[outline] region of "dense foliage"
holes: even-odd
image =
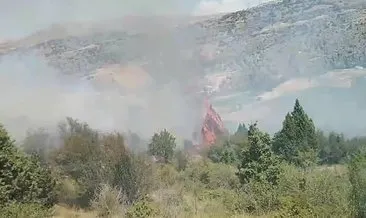
[[[313,121],[308,116],[305,112],[303,108],[300,104],[297,98],[295,104],[293,111],[287,114],[283,123],[283,127],[279,132],[275,134],[273,144],[273,149],[276,154],[281,158],[286,161],[292,164],[299,166],[306,167],[316,162],[318,143],[317,139],[316,130]]]
[[[149,142],[132,133],[103,133],[78,120],[68,118],[58,126],[57,135],[42,129],[30,132],[20,145],[22,149],[17,148],[4,128],[0,127],[0,217],[77,217],[76,213],[82,213],[87,217],[221,217],[240,216],[293,217],[365,217],[366,180],[366,138],[358,137],[349,139],[340,133],[331,132],[327,134],[320,130],[316,130],[315,125],[297,99],[293,111],[286,115],[281,130],[272,137],[258,128],[257,122],[248,126],[241,123],[234,134],[222,136],[208,151],[196,151],[192,154],[193,146],[186,146],[187,150],[176,148],[175,137],[167,129],[154,134]],[[83,208],[83,213],[66,208]],[[144,142],[146,148],[140,149]],[[48,208],[54,206],[53,211]]]
[[[271,139],[269,134],[261,132],[257,127],[256,123],[249,126],[248,136],[249,146],[248,150],[243,151],[242,158],[241,162],[237,169],[239,169],[237,174],[242,184],[250,183],[252,179],[257,182],[267,182],[273,185],[277,185],[279,171],[277,158],[273,154],[271,150]]]
[[[54,203],[54,190],[55,182],[48,170],[40,166],[39,162],[31,157],[24,154],[15,147],[14,142],[10,137],[5,129],[0,125],[0,203],[1,207],[14,202],[19,203],[37,203],[47,207]]]
[[[162,160],[166,163],[170,162],[174,154],[174,150],[176,146],[176,144],[174,136],[169,133],[166,129],[162,130],[159,134],[155,133],[152,138],[151,141],[148,146],[149,152],[150,154],[155,156]]]

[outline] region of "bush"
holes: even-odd
[[[131,204],[140,199],[150,192],[154,188],[153,167],[152,162],[146,157],[142,155],[135,155],[131,154],[131,155],[123,157],[115,167],[113,185],[121,188],[128,201],[128,204]]]
[[[229,165],[213,163],[206,160],[191,163],[184,173],[184,178],[196,183],[201,183],[205,187],[209,189],[224,188],[231,189],[236,189],[239,185],[239,180],[235,174],[236,170],[235,167]]]
[[[51,176],[50,171],[40,166],[39,161],[28,156],[23,153],[16,148],[13,141],[12,141],[7,132],[1,125],[0,128],[0,205],[4,205],[12,202],[17,203],[38,203],[44,206],[53,206],[55,199],[55,191],[54,193],[55,182]]]
[[[65,178],[58,178],[56,186],[57,197],[57,201],[58,203],[62,203],[68,205],[76,205],[78,204],[78,200],[85,192],[83,186],[78,183],[78,182],[71,178],[63,177]]]
[[[224,210],[225,216],[228,216],[241,214],[246,211],[247,200],[245,202],[246,196],[242,194],[244,193],[237,190],[230,190],[223,188],[217,188],[219,189],[209,190],[205,191],[203,197],[200,197],[204,200],[210,202],[216,202],[222,206],[223,206],[222,210]]]
[[[107,174],[110,170],[109,166],[106,165],[104,156],[103,155],[101,138],[98,132],[88,126],[88,124],[80,122],[71,118],[67,118],[66,122],[59,125],[59,134],[61,138],[61,144],[55,152],[52,160],[54,165],[58,168],[62,177],[67,177],[77,182],[78,186],[83,187],[79,197],[75,201],[81,206],[88,206],[96,190],[100,183],[105,182],[110,179]]]
[[[244,193],[243,195],[245,200],[243,200],[245,204],[244,207],[246,212],[258,215],[261,215],[272,211],[276,211],[279,207],[279,203],[277,187],[265,181],[257,182],[259,181],[251,181],[250,183],[246,184],[242,187]]]
[[[11,204],[10,204],[5,207],[1,208],[0,213],[0,217],[9,218],[44,218],[51,217],[53,212],[49,209],[39,204],[23,204],[13,203]]]
[[[143,197],[140,201],[135,202],[128,210],[126,215],[127,215],[128,218],[142,218],[151,217],[159,214],[158,206],[153,203],[152,200],[147,197]]]
[[[353,217],[365,217],[366,215],[366,153],[362,152],[360,152],[353,157],[348,167],[349,171],[349,177],[351,184],[350,201],[353,211]]]
[[[94,199],[92,201],[91,206],[96,212],[97,210],[98,217],[111,217],[115,216],[120,217],[125,215],[126,209],[125,199],[121,190],[116,188],[114,188],[106,184],[102,184],[96,191]]]
[[[183,189],[179,186],[175,186],[168,189],[167,188],[163,188],[156,191],[152,194],[152,197],[155,203],[156,202],[159,206],[159,217],[164,217],[168,218],[173,217],[181,217],[190,209],[185,198],[184,197]]]
[[[222,146],[220,145],[216,145],[211,147],[208,152],[208,158],[212,160],[214,163],[218,163],[231,164],[237,163],[238,159],[237,151],[235,149],[235,145],[231,145],[229,141],[226,141]]]
[[[63,178],[60,188],[65,188],[80,187],[77,194],[73,195],[77,199],[64,199],[68,202],[76,202],[79,206],[86,207],[90,205],[90,202],[93,198],[96,190],[100,184],[105,183],[121,188],[130,202],[134,201],[139,193],[143,193],[141,186],[146,179],[148,174],[146,170],[150,169],[141,158],[135,156],[126,149],[124,138],[120,133],[114,133],[102,134],[88,126],[89,125],[67,117],[67,122],[60,125],[60,133],[63,143],[56,151],[54,157],[54,163],[60,170],[60,177]],[[68,181],[73,181],[72,185],[66,186]],[[141,175],[146,174],[144,179]]]
[[[178,172],[172,165],[168,164],[158,164],[158,166],[154,169],[156,169],[154,173],[155,175],[155,182],[159,187],[160,188],[165,187],[165,188],[169,187],[173,185],[177,182],[179,174],[178,173]]]
[[[185,152],[181,150],[178,150],[175,154],[175,160],[176,160],[175,162],[176,168],[178,171],[182,171],[185,170],[188,164],[188,154]]]
[[[304,171],[291,166],[283,166],[283,173],[278,188],[281,205],[280,215],[283,217],[287,217],[291,216],[296,217],[350,217],[350,210],[347,197],[350,190],[350,184],[344,171],[339,171],[329,168],[317,168]]]

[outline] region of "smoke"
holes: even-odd
[[[91,81],[65,75],[49,65],[44,56],[35,53],[24,53],[8,54],[0,57],[0,98],[3,99],[0,110],[0,120],[17,139],[23,138],[28,129],[42,127],[52,128],[67,116],[89,123],[92,127],[106,131],[116,130],[121,131],[130,130],[148,138],[154,132],[165,128],[175,133],[181,137],[191,138],[192,132],[197,126],[201,115],[201,105],[181,89],[179,78],[162,85],[159,78],[152,79],[146,87],[121,94],[121,90],[111,88],[108,83],[96,86]],[[127,0],[108,0],[104,1],[92,0],[36,0],[31,2],[23,0],[2,1],[0,9],[0,44],[9,40],[22,39],[54,24],[95,23],[122,18],[131,15],[190,15],[194,6],[199,2],[195,1],[161,0],[157,1]],[[150,41],[149,45],[159,44],[174,50],[174,43],[169,45],[155,39]],[[154,53],[153,48],[145,47],[146,53]],[[162,70],[161,75],[174,74],[174,72],[166,72]],[[124,24],[115,23],[117,28]]]
[[[59,23],[99,21],[111,20],[123,17],[129,15],[146,15],[189,14],[197,1],[161,0],[148,1],[138,0],[107,0],[103,1],[95,0],[57,0],[53,1],[47,0],[35,0],[31,2],[24,0],[18,0],[10,1],[2,0],[0,3],[0,41],[5,40],[24,37],[49,26],[53,24]]]
[[[186,95],[181,89],[177,81],[163,85],[157,85],[157,81],[153,80],[144,87],[121,94],[121,90],[112,88],[111,83],[99,83],[97,88],[92,80],[85,80],[72,76],[63,75],[55,69],[49,66],[44,58],[34,53],[28,54],[15,54],[3,56],[0,62],[0,97],[2,101],[0,111],[0,120],[17,140],[23,138],[27,130],[42,127],[52,129],[56,127],[58,122],[64,120],[68,116],[87,122],[92,127],[104,131],[126,131],[130,130],[139,134],[144,137],[149,137],[155,132],[165,128],[184,138],[190,138],[194,129],[200,121],[201,111],[199,106],[190,95]]]
[[[130,40],[126,45],[110,47],[108,55],[112,53],[118,58],[133,49],[131,57],[143,54],[141,62],[147,60],[154,62],[158,76],[149,78],[146,84],[137,84],[139,88],[135,88],[129,78],[122,77],[122,86],[129,91],[112,88],[109,82],[96,85],[91,81],[65,75],[49,65],[45,58],[36,53],[4,55],[0,60],[0,96],[2,100],[0,111],[0,121],[6,125],[12,134],[19,138],[23,137],[27,128],[51,127],[68,116],[88,122],[92,127],[107,131],[115,130],[122,131],[130,130],[146,137],[161,129],[166,128],[184,138],[189,138],[201,120],[201,105],[182,89],[191,80],[197,80],[197,74],[205,71],[197,59],[191,62],[185,60],[184,55],[189,59],[196,48],[194,37],[188,30],[177,40],[170,34],[165,22],[155,25],[146,24],[145,19],[139,28],[156,30],[153,36],[149,35],[147,40]],[[204,1],[191,0],[187,1],[169,0],[156,1],[84,0],[49,1],[45,0],[36,0],[31,2],[23,0],[3,1],[0,8],[0,40],[22,38],[56,23],[95,22],[117,19],[129,15],[205,15],[240,10],[266,2],[261,0],[242,1],[238,0]],[[361,132],[365,130],[356,114],[365,114],[364,105],[346,104],[342,107],[339,102],[354,98],[356,90],[348,91],[348,95],[334,99],[333,90],[322,90],[327,96],[320,98],[318,92],[290,90],[288,97],[280,97],[286,94],[287,86],[270,87],[263,81],[258,89],[267,90],[261,98],[279,97],[278,99],[259,102],[252,100],[239,100],[233,104],[243,104],[243,111],[225,114],[223,110],[216,109],[226,121],[243,121],[248,122],[258,120],[267,130],[276,131],[280,126],[285,113],[291,110],[295,98],[299,96],[306,109],[318,124],[325,128],[331,124],[341,131],[347,130]],[[343,43],[354,35],[350,32],[348,37],[343,35],[347,32],[325,31],[321,22],[317,23],[315,21],[329,18],[313,19],[309,25],[313,28],[304,27],[305,21],[278,25],[267,20],[269,16],[275,23],[289,12],[284,13],[265,15],[259,20],[249,21],[254,25],[258,24],[269,37],[287,42],[267,48],[262,56],[261,62],[256,69],[248,68],[253,74],[264,75],[276,73],[287,80],[291,79],[297,71],[308,75],[319,74],[327,70],[320,58],[313,54],[321,52],[317,50],[306,52],[315,42],[320,41],[318,35],[324,33],[323,40],[328,42],[329,52],[334,51],[339,42]],[[257,50],[264,51],[256,46],[262,42],[259,37],[251,42],[249,38],[232,45],[239,53],[243,47],[248,54]],[[126,23],[112,22],[110,30],[122,28]],[[286,25],[293,26],[295,35],[285,34]],[[338,116],[334,108],[340,109],[352,119],[348,119],[343,116]],[[78,56],[81,66],[87,58]],[[160,68],[158,64],[162,61],[169,63]],[[185,22],[190,22],[192,18],[182,16]],[[320,107],[318,101],[330,103]],[[132,63],[121,63],[120,68]],[[304,19],[311,17],[308,11]],[[137,28],[132,21],[131,29]],[[319,60],[315,64],[308,60]],[[127,51],[120,51],[122,46]],[[65,59],[65,64],[72,64]],[[351,105],[355,110],[348,110]],[[142,73],[149,75],[150,71]],[[170,17],[165,20],[174,20]],[[353,102],[357,100],[347,100]]]
[[[269,0],[188,0],[184,1],[178,0],[154,0],[150,1],[138,0],[106,0],[102,1],[96,0],[36,0],[32,1],[20,0],[8,1],[2,0],[0,3],[0,42],[7,40],[18,39],[29,35],[55,24],[63,23],[86,22],[96,22],[117,19],[125,16],[132,15],[204,15],[235,11],[249,8],[268,1]]]
[[[224,0],[216,1],[208,0],[204,0],[200,2],[199,3],[194,10],[194,14],[199,15],[210,15],[220,13],[227,13],[241,10],[249,8],[271,1],[272,0]]]

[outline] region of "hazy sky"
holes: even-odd
[[[0,0],[0,41],[23,37],[48,26],[55,23],[74,21],[80,21],[101,20],[117,18],[129,14],[192,14],[197,15],[236,11],[259,4],[269,0],[148,0],[89,0]]]

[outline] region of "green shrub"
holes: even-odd
[[[121,188],[128,201],[128,204],[132,204],[137,200],[146,195],[154,188],[153,165],[151,161],[145,156],[141,155],[136,155],[132,154],[127,156],[125,156],[119,160],[114,169],[114,179],[112,184],[116,187]]]
[[[12,203],[0,209],[0,217],[9,218],[44,218],[51,217],[53,212],[49,209],[44,207],[44,206],[37,204],[24,204]]]
[[[263,181],[261,182],[253,181],[244,185],[242,188],[244,193],[243,196],[245,197],[243,200],[245,204],[244,206],[246,212],[258,215],[262,215],[272,211],[276,211],[279,207],[279,203],[277,187],[267,182]]]
[[[85,191],[82,185],[81,186],[78,182],[71,178],[63,177],[65,178],[58,178],[57,181],[56,185],[57,201],[58,203],[62,203],[68,205],[77,205],[78,201]]]
[[[216,163],[212,163],[211,161],[204,160],[192,163],[188,166],[184,173],[184,178],[196,183],[200,183],[205,187],[211,189],[222,188],[233,189],[239,187],[239,180],[235,174],[236,170],[235,167],[229,165]]]
[[[291,166],[284,166],[280,181],[278,188],[279,194],[279,198],[281,203],[280,216],[285,217],[350,217],[350,209],[348,203],[348,194],[350,190],[350,184],[344,171],[339,171],[329,168],[321,168],[309,169],[305,171]]]
[[[154,134],[151,139],[151,141],[148,145],[148,150],[150,154],[158,158],[164,162],[165,163],[169,163],[171,162],[174,155],[174,150],[176,147],[176,140],[174,136],[165,129],[164,130]]]
[[[219,188],[217,189],[204,191],[203,195],[205,195],[201,197],[201,200],[212,202],[217,202],[221,205],[222,205],[225,212],[227,216],[242,214],[246,209],[246,202],[244,200],[246,196],[241,192],[236,190],[231,190],[223,188]]]
[[[176,169],[172,165],[168,164],[158,164],[156,168],[155,174],[156,182],[160,187],[169,187],[175,184],[177,181],[179,175]]]
[[[188,154],[186,152],[179,150],[175,153],[175,164],[176,168],[178,171],[182,171],[185,170],[188,164]]]
[[[4,205],[12,202],[19,203],[38,203],[45,206],[53,206],[55,199],[55,191],[54,193],[55,182],[53,179],[49,170],[44,168],[40,165],[39,161],[26,155],[17,149],[6,130],[0,125],[0,205]]]
[[[211,147],[208,152],[208,158],[214,162],[214,163],[218,163],[231,164],[237,163],[238,159],[237,151],[235,149],[236,145],[232,145],[229,141],[227,141],[222,145],[216,145]]]
[[[351,160],[348,167],[349,171],[349,179],[351,183],[350,202],[353,209],[353,216],[356,217],[365,217],[366,215],[366,153],[362,152],[361,152],[357,154],[351,159]]]
[[[158,214],[159,214],[158,206],[153,203],[152,200],[147,197],[145,197],[139,201],[135,202],[128,210],[126,215],[127,215],[128,218],[143,218],[155,216]]]
[[[248,140],[249,146],[247,150],[244,150],[240,156],[240,163],[238,166],[238,170],[237,175],[243,185],[253,182],[258,183],[269,183],[275,185],[277,184],[279,178],[278,177],[280,172],[279,167],[279,162],[276,156],[272,153],[271,148],[271,139],[268,133],[263,132],[259,130],[256,123],[249,126],[248,136]]]

